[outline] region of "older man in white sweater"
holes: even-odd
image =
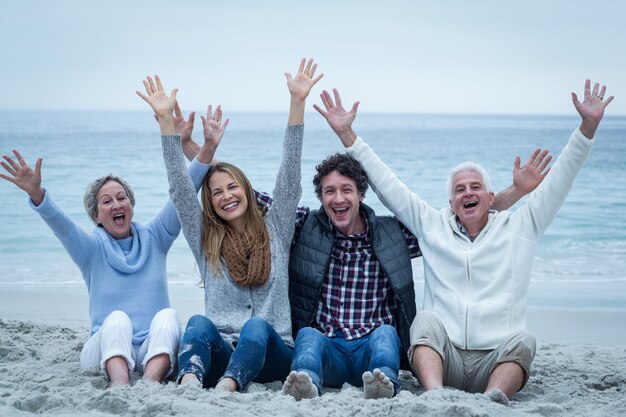
[[[537,242],[557,213],[570,190],[573,182],[595,141],[594,135],[612,96],[604,100],[606,87],[595,84],[593,90],[587,79],[582,103],[572,92],[573,103],[582,119],[580,127],[575,130],[546,178],[523,206],[513,212],[490,210],[494,197],[486,171],[476,164],[464,163],[453,170],[448,178],[449,207],[438,210],[427,205],[418,195],[407,188],[362,139],[354,133],[351,126],[357,111],[357,102],[348,113],[342,106],[339,94],[334,89],[334,100],[326,90],[321,96],[325,109],[314,106],[327,120],[351,155],[361,162],[367,173],[372,187],[385,206],[418,237],[424,260],[425,288],[423,311],[416,316],[411,329],[411,347],[408,353],[414,370],[425,390],[449,386],[472,392],[485,392],[495,401],[508,404],[508,398],[524,386],[535,351],[535,339],[526,329],[526,297],[531,275],[531,267]],[[545,168],[544,164],[535,164],[538,169]]]

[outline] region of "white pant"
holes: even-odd
[[[104,321],[99,330],[88,339],[81,352],[80,359],[80,367],[87,368],[100,366],[108,378],[106,370],[106,363],[110,358],[118,356],[122,357],[127,361],[129,372],[135,370],[142,374],[148,361],[158,355],[167,353],[170,361],[170,368],[165,377],[169,376],[174,371],[181,335],[181,326],[176,311],[169,307],[158,312],[152,319],[148,335],[142,344],[137,346],[132,344],[132,323],[127,314],[121,311],[113,311]]]

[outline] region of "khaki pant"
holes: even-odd
[[[411,346],[408,353],[412,367],[413,354],[417,346],[427,346],[435,350],[442,357],[444,368],[443,385],[471,392],[484,392],[491,374],[499,364],[507,362],[517,363],[524,371],[524,381],[522,387],[526,384],[529,374],[529,370],[535,354],[536,346],[535,338],[527,331],[519,331],[511,333],[495,350],[466,350],[455,347],[451,342],[443,324],[440,319],[430,312],[422,311],[415,317],[410,330]]]

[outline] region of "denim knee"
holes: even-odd
[[[371,338],[373,342],[378,343],[391,343],[395,347],[400,348],[400,341],[395,328],[390,325],[384,324],[372,332]]]
[[[253,316],[244,324],[240,333],[240,341],[244,339],[249,341],[258,342],[264,344],[268,338],[269,330],[271,326],[268,321],[264,318],[259,316]]]
[[[321,332],[316,329],[312,327],[304,327],[298,331],[296,338],[296,344],[297,344],[299,340],[311,340],[311,341],[324,337],[324,336]]]
[[[186,327],[183,337],[185,341],[193,340],[197,338],[201,338],[205,340],[214,338],[211,336],[219,335],[219,332],[216,327],[211,320],[206,317],[202,315],[193,315],[189,320]]]

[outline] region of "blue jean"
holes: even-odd
[[[401,344],[395,328],[389,325],[383,325],[363,337],[348,341],[340,334],[333,338],[327,337],[317,330],[310,327],[303,328],[298,332],[293,357],[292,370],[307,372],[321,395],[323,385],[335,388],[339,388],[346,382],[354,386],[362,386],[362,374],[366,371],[372,371],[377,368],[384,372],[394,385],[394,392],[398,392],[400,384],[398,379]]]
[[[179,380],[185,373],[192,373],[201,380],[205,388],[214,387],[222,377],[229,377],[236,381],[238,390],[242,390],[252,381],[263,383],[278,380],[284,380],[289,372],[292,355],[292,350],[282,339],[264,318],[257,316],[252,317],[244,324],[233,352],[230,347],[223,338],[211,320],[201,315],[194,315],[189,321],[181,342],[179,353]]]

